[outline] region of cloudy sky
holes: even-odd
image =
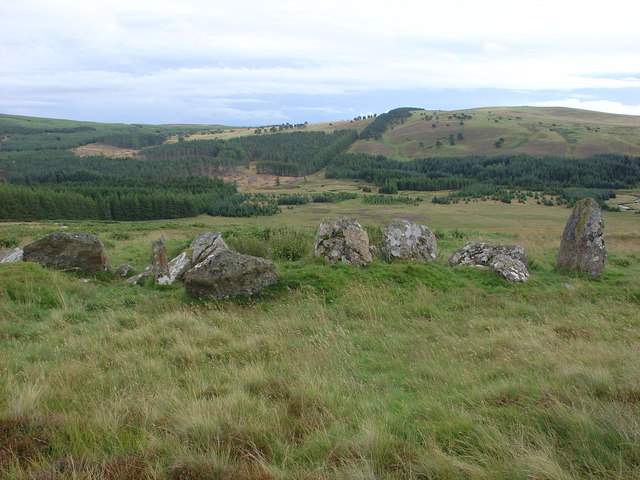
[[[0,113],[110,122],[141,123],[218,123],[230,125],[257,125],[348,119],[405,105],[444,110],[503,105],[559,105],[640,116],[640,31],[635,3],[630,0],[593,1],[589,0],[458,0],[454,2],[400,0],[244,1],[195,0],[0,0]]]

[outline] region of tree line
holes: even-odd
[[[538,190],[573,187],[613,189],[634,187],[640,180],[640,157],[614,154],[600,154],[585,158],[547,157],[537,158],[526,155],[474,156],[440,158],[436,157],[422,158],[406,162],[391,160],[383,156],[374,156],[361,153],[352,154],[348,153],[339,155],[327,168],[326,178],[351,178],[362,179],[382,186],[389,181],[395,182],[400,190],[406,189],[431,190],[461,188],[471,183],[482,183]]]

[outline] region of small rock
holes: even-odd
[[[492,270],[493,270],[506,280],[514,283],[519,282],[526,282],[529,278],[529,273],[526,265],[519,260],[503,254],[498,254],[492,260],[490,266]]]
[[[19,248],[15,248],[15,249],[5,254],[0,261],[0,263],[10,263],[19,262],[23,260],[23,250]]]
[[[133,269],[134,268],[130,265],[125,263],[118,266],[115,271],[115,276],[121,278],[127,278],[132,271]]]
[[[567,283],[564,283],[563,286],[565,288],[570,291],[576,290],[575,289],[575,287]]]
[[[143,281],[144,279],[149,278],[152,276],[152,272],[149,270],[146,271],[136,275],[132,276],[125,281],[125,283],[130,284],[137,285]]]

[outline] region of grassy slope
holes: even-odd
[[[358,141],[350,151],[385,155],[398,159],[408,159],[427,156],[489,155],[513,153],[525,153],[533,155],[563,155],[581,157],[599,153],[617,153],[637,155],[640,150],[640,117],[608,114],[574,109],[529,107],[490,107],[447,112],[439,111],[414,112],[412,117],[405,124],[396,126],[384,134],[381,141]],[[459,120],[447,118],[454,113],[464,113],[473,117],[461,126]],[[453,146],[449,145],[448,138],[451,133],[455,137],[461,132],[465,138]],[[495,148],[494,143],[500,138],[506,139],[501,148]],[[423,118],[424,113],[434,116],[430,121]],[[442,143],[442,147],[435,147],[438,140]]]
[[[51,478],[287,479],[292,478],[534,479],[635,478],[640,477],[639,301],[640,247],[637,214],[604,212],[609,256],[605,275],[600,280],[552,270],[558,239],[570,210],[564,208],[513,204],[436,205],[367,207],[355,200],[339,204],[299,206],[272,218],[246,219],[197,218],[169,222],[119,223],[85,222],[68,224],[70,230],[94,231],[104,239],[113,265],[126,260],[140,270],[148,261],[151,240],[164,233],[172,255],[179,252],[198,231],[222,229],[233,246],[255,253],[292,236],[308,251],[317,219],[326,214],[348,214],[375,228],[394,216],[412,217],[439,233],[439,261],[426,265],[374,263],[368,268],[329,267],[306,256],[295,262],[277,260],[281,283],[251,301],[200,302],[188,299],[180,287],[135,287],[98,279],[83,284],[75,277],[27,264],[0,266],[0,442],[11,447],[0,450],[0,476],[30,479],[29,472]],[[532,279],[524,285],[510,285],[489,272],[446,268],[444,260],[468,239],[521,244],[527,248],[532,264]],[[14,236],[20,244],[60,226],[45,224],[0,225],[0,236]],[[288,226],[268,242],[256,237],[265,227]],[[336,183],[315,185],[320,189],[350,188]]]

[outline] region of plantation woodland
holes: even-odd
[[[325,178],[358,179],[379,186],[379,194],[395,194],[401,191],[430,191],[455,190],[459,192],[434,198],[435,203],[448,203],[459,198],[493,198],[508,202],[517,196],[517,190],[542,191],[572,201],[585,195],[603,199],[613,197],[611,189],[630,188],[640,181],[640,157],[617,154],[600,154],[582,158],[551,156],[538,157],[522,154],[508,155],[416,158],[407,162],[380,155],[348,152],[355,141],[381,138],[384,132],[404,123],[418,109],[400,108],[375,117],[359,134],[355,129],[337,130],[332,132],[275,130],[269,134],[255,133],[228,139],[185,140],[185,135],[203,131],[222,132],[219,126],[161,126],[102,124],[1,115],[0,120],[0,220],[29,221],[44,219],[148,220],[187,217],[203,214],[227,216],[274,215],[284,205],[315,201],[312,197],[258,196],[239,193],[234,185],[216,178],[227,172],[254,164],[257,173],[293,177],[310,175],[324,170]],[[93,142],[138,150],[134,157],[114,158],[102,156],[80,157],[68,149]],[[454,120],[462,122],[471,117],[456,115]],[[169,144],[168,139],[176,136],[178,141]]]

